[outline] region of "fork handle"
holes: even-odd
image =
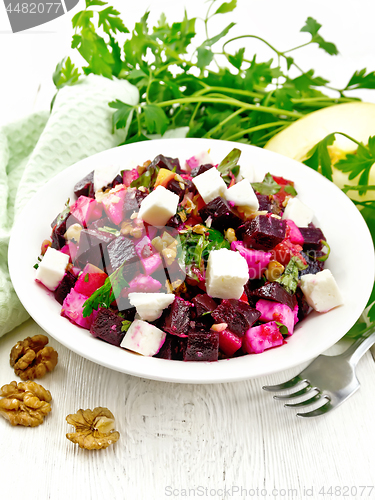
[[[375,328],[371,328],[363,334],[360,338],[356,339],[353,343],[345,352],[340,355],[355,367],[361,358],[375,343]]]

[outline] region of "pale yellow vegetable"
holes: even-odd
[[[369,136],[375,135],[375,104],[362,102],[352,102],[321,109],[303,117],[276,135],[265,145],[266,149],[282,154],[298,161],[303,161],[311,148],[329,134],[335,132],[342,132],[367,145]],[[334,144],[329,147],[333,163],[343,157],[348,153],[354,152],[357,148],[356,144],[342,136],[337,135]],[[348,180],[348,174],[341,172],[333,167],[333,181],[341,188],[345,185],[358,185],[358,178]],[[375,199],[375,191],[369,191],[361,197],[354,191],[347,193],[351,198],[359,200],[368,200]],[[375,185],[375,165],[370,170],[369,183]]]

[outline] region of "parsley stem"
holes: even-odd
[[[222,126],[235,117],[245,111],[245,109],[244,108],[240,108],[234,112],[214,127],[207,132],[203,137],[205,138],[209,138],[215,133],[222,128]]]
[[[286,50],[282,53],[284,54],[294,51],[307,46],[311,44],[312,42],[313,44],[312,40],[310,41],[295,47],[291,49]]]
[[[229,141],[234,140],[235,140],[241,137],[246,134],[249,134],[256,131],[274,127],[276,127],[282,124],[283,126],[285,123],[285,121],[277,121],[279,122],[274,122],[263,124],[246,129],[242,130],[239,132],[225,139]]]
[[[196,92],[195,95],[202,95],[208,92],[212,91],[216,91],[224,93],[226,92],[230,94],[234,94],[246,96],[256,98],[262,99],[265,95],[257,92],[253,92],[246,90],[231,88],[224,87],[210,86],[206,86],[206,87]]]
[[[160,107],[172,106],[177,104],[192,103],[218,103],[225,104],[237,107],[242,107],[249,110],[267,113],[275,115],[282,115],[289,116],[296,119],[305,116],[301,113],[287,110],[273,107],[269,107],[253,104],[245,103],[233,98],[221,99],[223,98],[203,97],[205,96],[199,97],[190,96],[192,97],[187,97],[159,102],[154,102],[153,105]]]

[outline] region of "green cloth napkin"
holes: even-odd
[[[111,80],[95,75],[90,75],[79,84],[61,89],[57,96],[51,113],[46,111],[33,114],[23,119],[0,128],[0,337],[26,320],[29,316],[21,304],[12,286],[9,275],[7,254],[9,239],[13,223],[27,202],[43,185],[65,168],[86,157],[118,145],[123,139],[125,134],[124,130],[111,134],[111,116],[113,111],[108,107],[108,102],[117,99],[132,105],[138,104],[139,98],[138,89],[125,81]]]

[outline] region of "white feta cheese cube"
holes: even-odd
[[[289,219],[293,221],[298,227],[307,227],[310,222],[312,222],[313,216],[314,216],[314,212],[297,198],[291,198],[289,199],[282,217],[282,219]]]
[[[160,317],[164,309],[170,305],[174,300],[175,297],[174,294],[158,293],[149,293],[133,292],[128,295],[130,303],[136,308],[137,312],[142,320],[149,321],[153,321]]]
[[[166,333],[154,326],[142,320],[136,319],[133,322],[124,337],[120,345],[122,347],[146,356],[153,356],[159,351],[164,342],[166,337]]]
[[[118,165],[108,165],[104,166],[101,166],[94,170],[94,191],[96,192],[109,184],[116,176],[119,173],[120,169]]]
[[[312,308],[319,312],[326,312],[335,307],[343,304],[343,297],[333,276],[330,270],[326,269],[315,274],[307,274],[301,277],[301,288],[308,303]]]
[[[254,182],[254,169],[251,165],[247,164],[245,164],[240,166],[239,174],[238,176],[239,180],[243,179],[247,179],[250,182]]]
[[[233,202],[236,206],[243,207],[247,207],[253,210],[259,210],[259,202],[251,185],[249,180],[243,179],[226,190],[225,195],[225,200]]]
[[[192,181],[205,203],[208,203],[218,196],[224,196],[226,189],[226,185],[219,172],[215,167],[214,167],[201,174],[193,178]]]
[[[162,186],[158,185],[147,197],[142,200],[138,217],[149,224],[156,226],[164,226],[167,222],[176,212],[179,200],[179,196],[171,191]]]
[[[66,267],[69,262],[69,256],[49,246],[42,260],[39,264],[38,268],[35,275],[35,279],[40,282],[49,289],[53,291],[57,288],[64,276]]]
[[[244,286],[247,282],[249,278],[249,271],[246,259],[237,252],[226,249],[218,249],[210,252],[207,265],[206,274],[206,289],[209,296],[218,298],[227,299],[239,299],[242,295],[244,290]]]

